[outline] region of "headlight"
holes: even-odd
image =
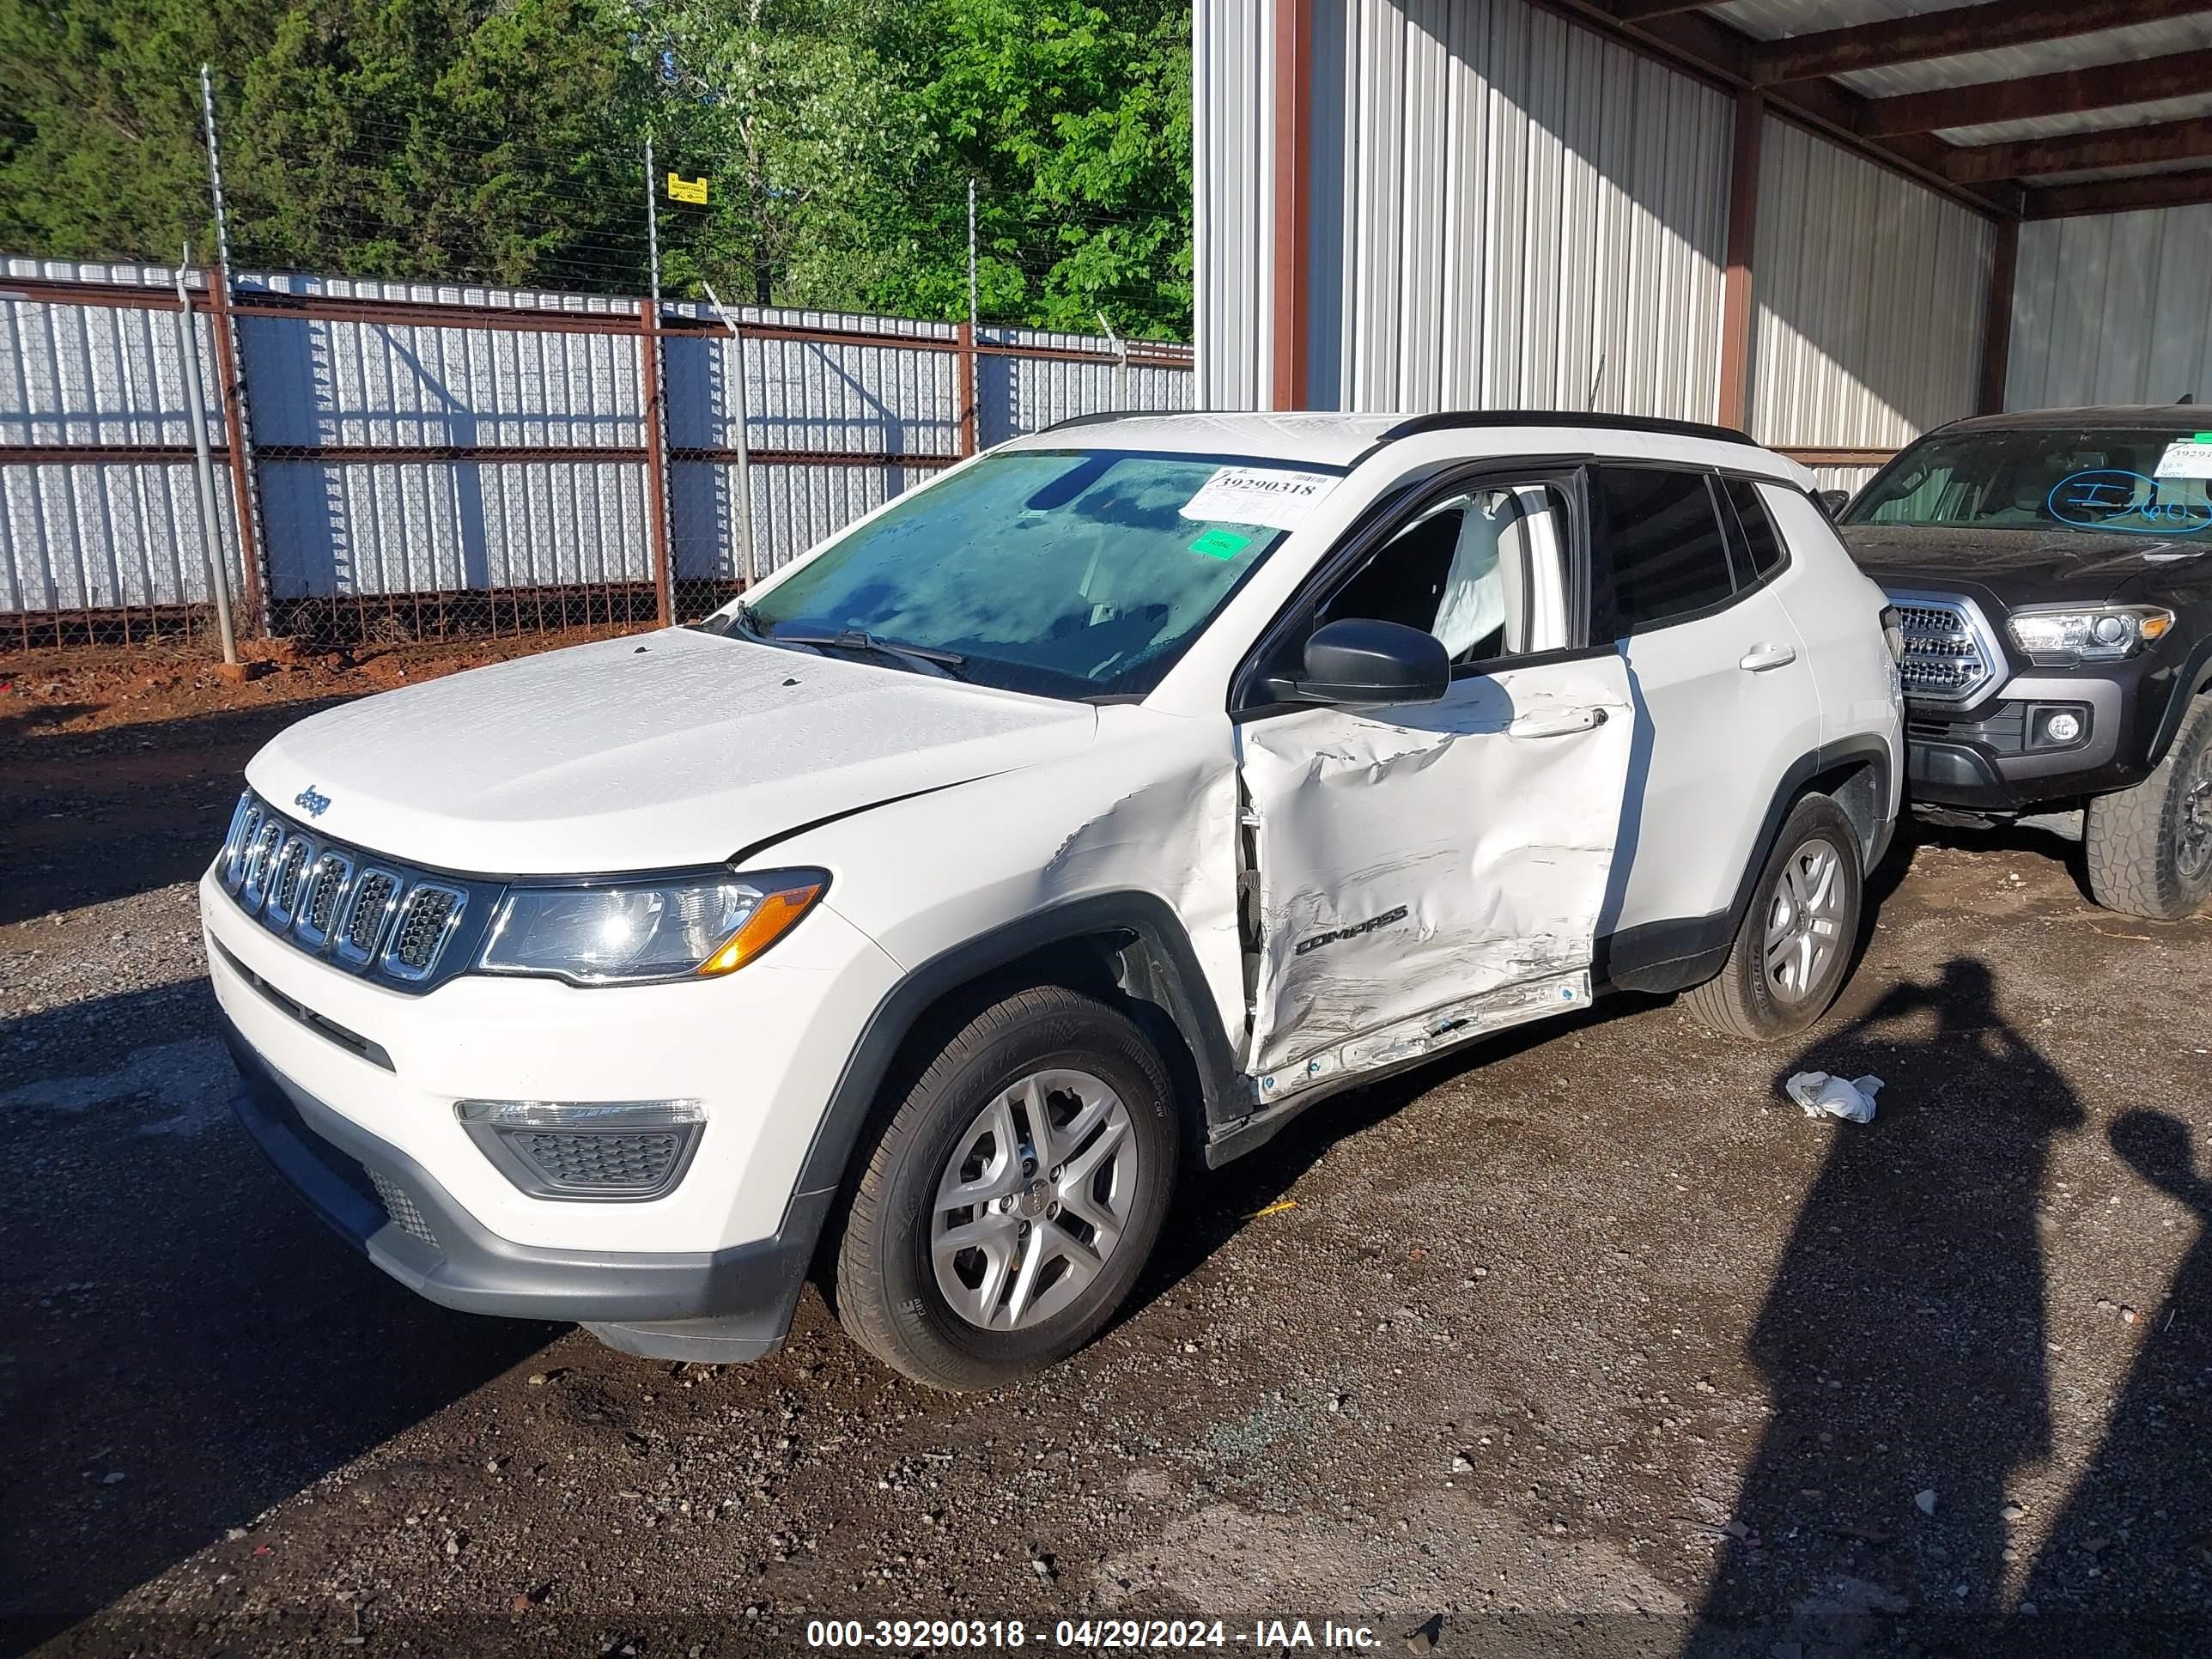
[[[729,973],[761,955],[802,918],[826,890],[829,877],[818,869],[621,882],[592,887],[515,887],[500,902],[477,966],[486,972],[556,975],[583,985],[714,976]]]
[[[2008,619],[2008,629],[2020,649],[2034,655],[2068,655],[2088,660],[2118,659],[2130,656],[2144,644],[2161,638],[2174,623],[2172,611],[2148,606],[2111,606],[2084,608],[2054,606],[2027,609],[2013,612]]]

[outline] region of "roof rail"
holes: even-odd
[[[1757,447],[1756,441],[1740,429],[1708,423],[1632,415],[1569,411],[1487,410],[1444,412],[1413,416],[1389,429],[1379,441],[1387,442],[1427,432],[1472,428],[1543,425],[1662,434]]]
[[[1109,410],[1067,417],[1039,429],[1039,434],[1057,431],[1071,428],[1103,424],[1138,416],[1142,415],[1190,411],[1126,410]]]

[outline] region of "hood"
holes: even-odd
[[[247,769],[248,782],[283,812],[305,817],[295,799],[310,788],[329,800],[313,827],[363,848],[452,872],[485,874],[588,874],[708,865],[798,827],[904,796],[1064,757],[1093,741],[1095,708],[685,630],[671,630],[534,655],[374,696],[304,720],[265,746]]]
[[[1887,586],[1942,589],[1978,585],[2006,607],[2072,600],[2101,602],[2116,598],[2128,584],[2166,568],[2146,556],[2198,551],[2197,541],[2079,531],[1866,524],[1838,526],[1838,533],[1860,568]]]

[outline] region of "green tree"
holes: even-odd
[[[47,257],[74,259],[137,258],[170,263],[187,236],[204,252],[211,239],[211,217],[201,129],[198,65],[240,60],[264,38],[280,5],[240,0],[215,9],[191,0],[0,0],[0,248]]]
[[[728,298],[951,319],[968,311],[967,187],[978,185],[981,305],[985,319],[1089,331],[1102,313],[1126,335],[1187,337],[1191,319],[1189,18],[1186,0],[0,0],[0,247],[65,258],[171,258],[184,235],[205,247],[210,218],[198,121],[198,65],[213,62],[238,264],[343,275],[638,292],[647,278],[642,143],[653,137],[663,171],[710,178],[704,208],[660,200],[665,291],[681,295],[710,281]]]
[[[234,157],[238,257],[244,263],[357,275],[635,289],[646,267],[638,118],[644,78],[593,0],[514,0],[497,7],[458,0],[318,0],[293,8],[250,65],[226,134]]]

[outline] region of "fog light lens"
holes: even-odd
[[[2045,726],[2045,735],[2053,743],[2066,744],[2075,741],[2081,735],[2081,723],[2077,715],[2060,711],[2047,717]]]
[[[690,1098],[615,1102],[556,1102],[536,1100],[465,1100],[455,1103],[455,1115],[465,1123],[483,1123],[502,1127],[615,1128],[700,1124],[705,1121],[703,1102]]]
[[[637,1200],[663,1196],[681,1181],[706,1122],[703,1103],[694,1098],[617,1102],[459,1101],[454,1113],[482,1152],[519,1189],[540,1199]]]

